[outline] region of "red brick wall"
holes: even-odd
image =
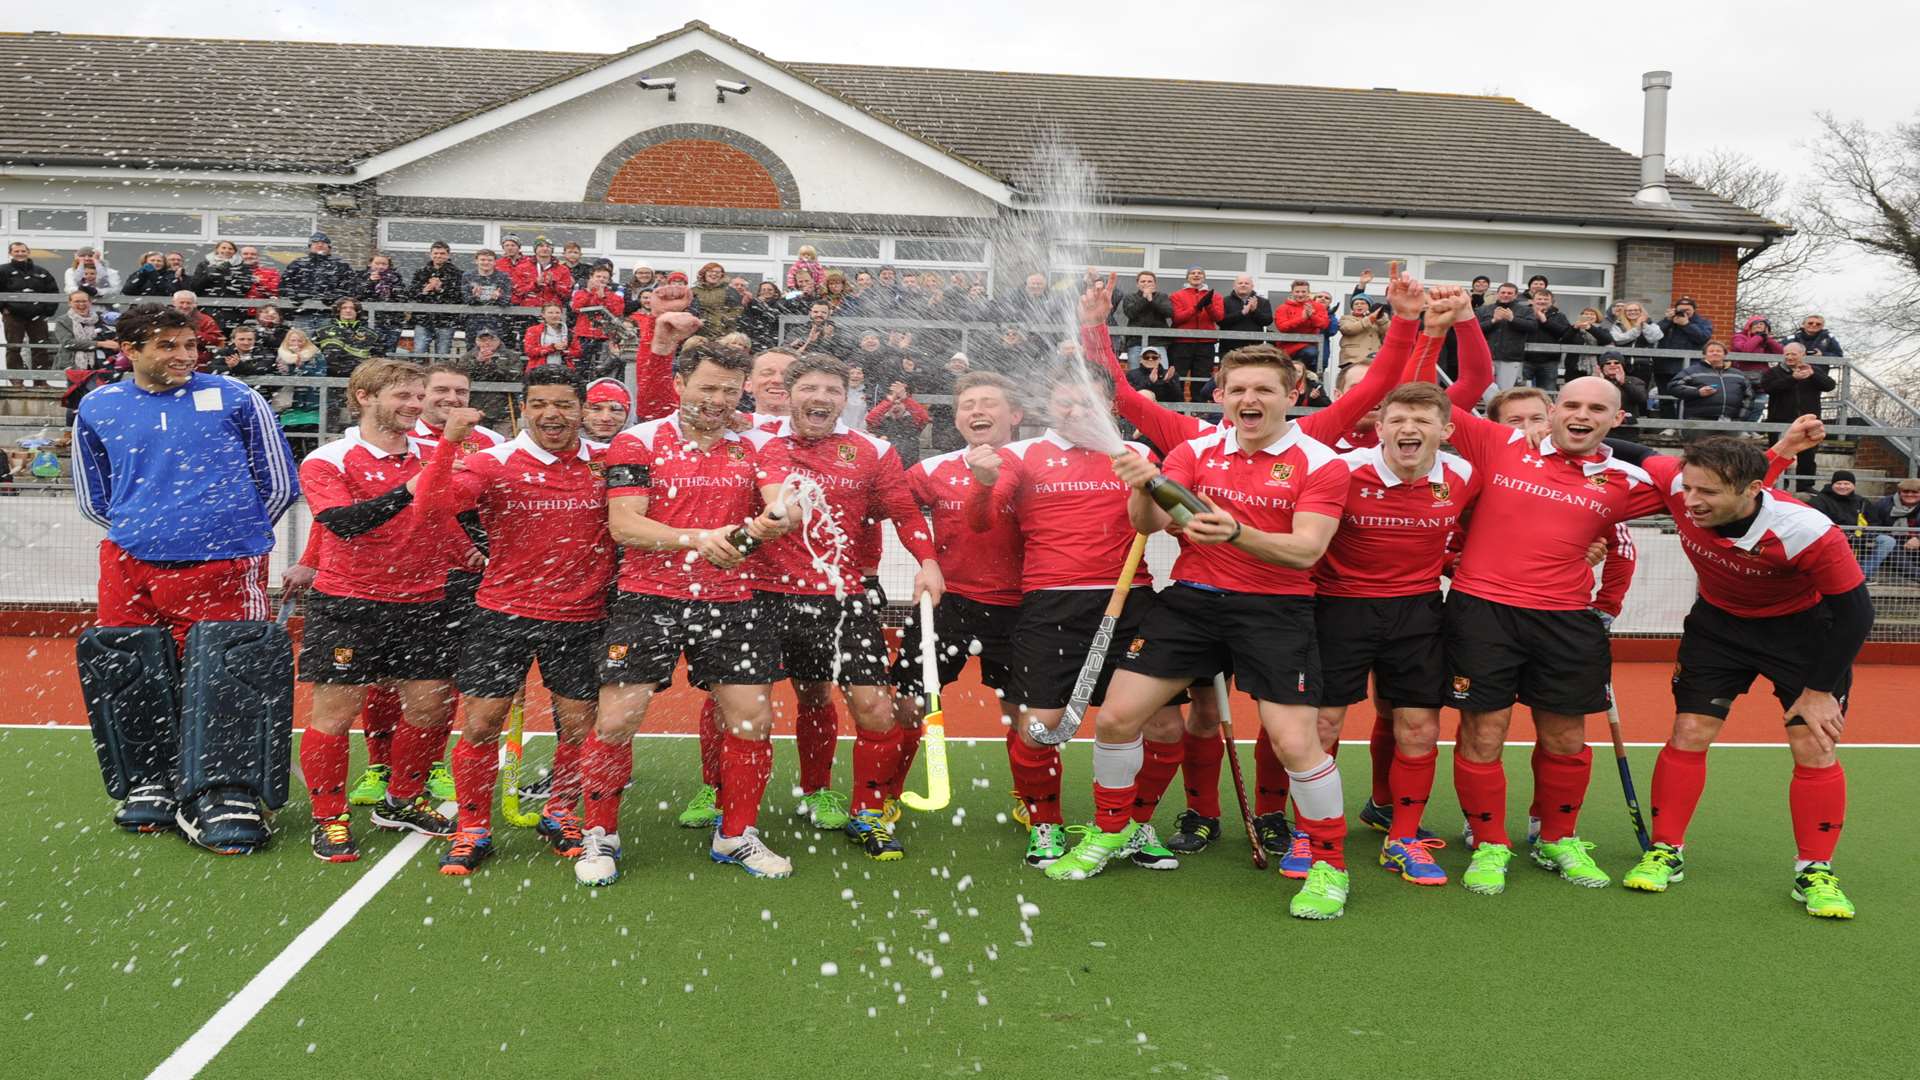
[[[623,164],[610,183],[606,200],[611,203],[776,210],[783,208],[780,192],[766,168],[748,154],[726,144],[709,140],[685,139],[660,143],[640,151]]]
[[[1733,245],[1705,244],[1681,242],[1676,244],[1672,280],[1672,297],[1692,296],[1700,311],[1712,321],[1718,339],[1728,342],[1738,327],[1734,325],[1738,266],[1738,248]]]

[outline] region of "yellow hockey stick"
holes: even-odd
[[[923,671],[923,692],[926,697],[922,746],[928,781],[928,793],[925,797],[906,791],[901,792],[901,801],[914,810],[929,812],[943,810],[949,805],[951,795],[948,758],[939,693],[940,685],[936,653],[937,646],[933,615],[933,599],[924,592],[920,598],[921,660]]]
[[[540,817],[538,811],[522,814],[520,808],[519,785],[523,751],[524,706],[517,701],[511,706],[508,729],[505,740],[505,760],[501,772],[504,788],[502,799],[502,815],[509,824],[528,829],[538,824]]]

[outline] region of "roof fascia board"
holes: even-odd
[[[1108,217],[1133,217],[1159,219],[1397,229],[1428,231],[1496,231],[1527,234],[1596,236],[1614,238],[1654,238],[1752,244],[1762,243],[1766,238],[1762,234],[1729,230],[1722,232],[1692,228],[1663,228],[1652,224],[1641,226],[1607,223],[1588,225],[1474,217],[1443,218],[1393,214],[1367,215],[1253,210],[1123,204],[1106,207]],[[1032,204],[1021,209],[1042,209]]]
[[[142,182],[167,181],[206,183],[279,183],[313,185],[347,185],[355,182],[355,177],[347,174],[204,170],[151,169],[126,167],[48,166],[0,167],[0,178],[101,180],[120,182],[137,179]]]

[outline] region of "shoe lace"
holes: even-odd
[[[563,841],[576,844],[581,842],[584,834],[582,820],[575,814],[569,813],[557,819],[559,836]]]
[[[152,801],[172,802],[172,790],[165,785],[154,784],[135,786],[129,793],[127,802]]]
[[[813,811],[833,810],[845,813],[849,807],[848,795],[829,789],[822,789],[803,796],[803,800]]]
[[[1181,811],[1176,820],[1176,833],[1193,834],[1199,834],[1205,827],[1205,819],[1192,809]]]
[[[1555,854],[1559,861],[1568,866],[1593,867],[1597,865],[1589,853],[1596,847],[1595,843],[1570,836],[1555,843]]]
[[[703,786],[693,799],[691,805],[691,809],[702,810],[712,809],[716,805],[717,795],[717,789],[710,786]]]
[[[582,838],[582,848],[580,858],[584,860],[600,857],[609,853],[610,846],[607,842],[606,834],[603,829],[596,828],[584,831]]]
[[[343,844],[348,842],[351,836],[348,818],[344,815],[324,822],[322,828],[323,837],[327,842],[335,844]]]
[[[1681,862],[1681,855],[1678,849],[1662,844],[1657,844],[1645,853],[1642,860],[1670,867],[1677,865]]]
[[[1036,823],[1031,828],[1029,850],[1044,850],[1062,841],[1059,834],[1063,827],[1055,823]]]
[[[861,831],[881,844],[890,844],[893,840],[893,834],[881,818],[879,810],[866,810],[860,812],[856,817],[860,824]]]
[[[1330,864],[1323,861],[1317,861],[1310,867],[1304,890],[1323,893],[1330,891],[1338,882],[1338,871]]]
[[[1298,831],[1293,834],[1289,843],[1288,858],[1298,859],[1311,857],[1311,838],[1303,831]]]
[[[448,857],[454,859],[459,859],[471,856],[486,836],[484,832],[473,830],[461,830],[454,835],[449,848]]]
[[[1832,899],[1843,895],[1839,887],[1836,877],[1831,870],[1810,868],[1803,872],[1804,883],[1803,892],[1822,900]]]
[[[1430,838],[1419,838],[1395,841],[1396,846],[1403,852],[1407,862],[1430,865],[1435,863],[1432,852],[1446,846],[1445,840],[1436,837]]]
[[[1497,869],[1505,867],[1513,857],[1513,850],[1506,845],[1481,843],[1474,850],[1471,861],[1474,868],[1483,869]]]

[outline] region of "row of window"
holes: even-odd
[[[303,243],[315,228],[313,214],[232,211],[193,211],[116,209],[104,207],[33,207],[18,207],[0,213],[0,218],[10,233],[96,234],[180,238],[271,240],[296,240]]]
[[[384,242],[396,248],[423,246],[442,240],[457,250],[488,246],[498,250],[501,239],[510,234],[518,236],[524,248],[530,251],[537,237],[545,237],[557,248],[576,242],[584,253],[616,256],[695,255],[795,258],[803,247],[812,246],[823,261],[934,263],[984,267],[988,260],[988,244],[985,240],[958,238],[910,238],[654,228],[527,223],[501,223],[396,219],[384,223]]]

